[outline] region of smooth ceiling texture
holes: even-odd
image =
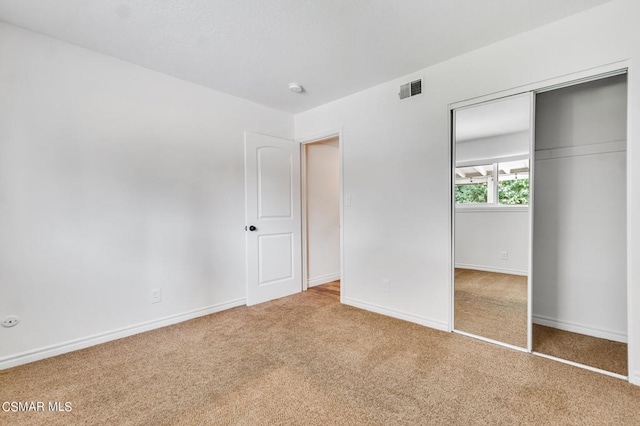
[[[456,141],[460,142],[501,135],[526,131],[530,129],[531,117],[531,99],[527,96],[516,96],[496,101],[474,106],[456,111],[455,129]]]
[[[288,112],[300,112],[409,73],[609,1],[604,0],[387,0],[119,0],[0,0],[0,20],[57,38],[155,70]],[[286,88],[289,82],[299,82],[307,91],[299,96]]]

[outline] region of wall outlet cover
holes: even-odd
[[[151,303],[153,304],[158,303],[162,301],[162,294],[161,289],[157,289],[157,288],[151,290]]]

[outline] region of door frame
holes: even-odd
[[[339,256],[340,266],[340,302],[344,303],[345,286],[346,282],[344,272],[344,213],[343,154],[343,145],[342,128],[327,131],[296,140],[301,146],[300,154],[301,156],[301,207],[302,232],[302,291],[308,290],[308,264],[307,255],[308,248],[307,233],[308,229],[307,216],[307,188],[306,145],[320,142],[337,137],[338,141],[339,154],[339,204],[340,228],[339,233],[340,241],[339,248],[340,252]]]
[[[553,90],[624,73],[628,75],[632,73],[632,64],[630,60],[625,59],[552,78],[460,101],[448,103],[449,135],[449,163],[451,168],[455,157],[455,147],[452,130],[455,123],[453,119],[453,110],[497,99],[532,91],[534,97],[539,93]],[[628,342],[627,353],[628,373],[627,377],[597,369],[587,368],[586,369],[626,380],[637,385],[640,378],[635,372],[637,367],[633,362],[640,347],[636,348],[633,338],[635,331],[633,320],[635,316],[632,294],[633,290],[632,285],[635,279],[631,266],[634,262],[631,258],[634,246],[632,239],[627,238],[626,249],[627,264],[626,268],[627,276],[627,330]],[[453,182],[455,170],[449,180],[451,199],[449,205],[450,262],[449,269],[450,273],[449,310],[449,330],[453,332],[454,316],[454,274],[455,264],[454,217],[455,213],[453,193]],[[629,171],[632,170],[633,155],[629,155],[629,151],[633,151],[633,146],[630,142],[630,124],[633,119],[631,115],[632,109],[627,107],[627,220],[626,224],[627,230],[631,229],[631,205],[628,201],[630,196],[630,189],[633,185]],[[529,331],[528,341],[530,346],[526,352],[540,355],[532,350],[531,331]],[[530,285],[528,307],[532,310],[532,285]],[[555,360],[571,364],[571,362],[555,358]],[[529,318],[529,330],[533,327]],[[531,232],[533,232],[533,223],[531,223]],[[532,239],[530,245],[530,257],[532,244]],[[576,366],[585,368],[582,364]]]

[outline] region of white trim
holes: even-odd
[[[449,109],[448,113],[449,135],[449,165],[450,169],[449,190],[450,197],[449,204],[449,209],[448,222],[450,233],[450,237],[448,240],[448,247],[450,256],[449,261],[449,280],[450,290],[448,294],[449,319],[447,327],[447,332],[453,332],[455,321],[455,227],[455,217],[456,211],[455,207],[456,177],[456,167],[455,163],[456,155],[455,130],[456,126],[456,119],[454,109]]]
[[[55,356],[93,346],[126,337],[160,328],[219,312],[246,304],[246,299],[242,298],[190,311],[113,330],[61,343],[43,347],[0,358],[0,370],[9,368]]]
[[[636,79],[629,78],[636,69],[634,65],[628,65],[627,70],[627,120],[626,135],[627,141],[633,141],[628,146],[626,158],[626,230],[627,234],[626,245],[626,266],[627,288],[627,335],[632,337],[628,341],[627,354],[628,370],[631,383],[640,387],[640,364],[636,362],[640,355],[636,327],[635,323],[640,313],[636,307],[633,283],[637,283],[639,277],[634,274],[634,266],[638,260],[634,258],[637,254],[633,248],[638,246],[637,240],[630,236],[629,231],[634,229],[637,218],[637,212],[632,207],[633,192],[637,187],[632,178],[633,173],[629,172],[637,166],[637,150],[638,142],[635,137],[640,136],[633,131],[632,124],[636,122],[636,117],[631,115],[632,109],[629,104],[632,97],[630,91]]]
[[[610,340],[623,343],[627,343],[628,339],[626,334],[622,332],[601,329],[582,324],[578,324],[540,315],[533,315],[532,320],[533,323],[562,330],[599,338]]]
[[[593,367],[568,360],[545,354],[537,352],[532,352],[532,354],[541,357],[573,366],[609,376],[627,381],[628,377],[626,376],[604,370]]]
[[[511,269],[505,268],[501,268],[489,266],[477,265],[464,264],[460,263],[456,263],[455,266],[456,269],[465,269],[482,271],[507,274],[523,276],[528,276],[528,271],[524,270]]]
[[[329,139],[336,137],[342,139],[342,128],[338,128],[329,130],[310,136],[296,139],[297,142],[301,144],[306,144],[323,141]]]
[[[640,136],[634,132],[632,124],[636,122],[636,117],[631,115],[632,111],[630,90],[637,78],[630,78],[636,69],[630,65],[627,68],[627,120],[626,135],[627,141],[632,141],[628,145],[626,157],[626,235],[626,247],[627,307],[627,335],[632,337],[628,340],[627,353],[627,359],[629,378],[629,382],[640,387],[640,362],[636,362],[640,356],[640,346],[637,338],[636,323],[640,313],[636,305],[634,283],[638,283],[639,276],[635,275],[634,270],[637,260],[637,252],[633,250],[639,246],[637,240],[628,233],[636,228],[637,212],[633,207],[634,203],[630,202],[633,198],[633,191],[637,191],[637,185],[632,178],[633,176],[632,170],[637,167],[638,157],[637,151],[638,141],[634,137]]]
[[[342,303],[351,306],[390,317],[407,321],[442,331],[449,331],[448,329],[449,325],[447,323],[426,318],[409,313],[392,309],[346,297],[345,297]]]
[[[586,73],[583,77],[566,81],[561,81],[555,84],[536,90],[537,93],[542,93],[577,85],[615,76],[626,74],[628,73],[628,67],[626,66],[618,67],[616,64],[628,62],[626,60],[611,64],[613,67],[606,67],[611,70],[599,72],[595,74]],[[595,67],[594,69],[599,69],[605,67]]]
[[[458,111],[478,106],[484,103],[484,105],[502,101],[508,98],[513,99],[519,97],[524,97],[529,96],[530,88],[529,90],[518,88],[513,88],[515,89],[496,92],[496,93],[478,97],[450,104],[450,109]]]
[[[305,144],[300,144],[300,175],[301,183],[300,187],[301,193],[301,203],[300,207],[301,211],[301,236],[302,242],[301,247],[302,251],[301,256],[302,266],[301,264],[302,282],[302,291],[306,291],[308,287],[308,240],[307,236],[308,232],[307,194],[307,150]]]
[[[340,210],[340,278],[341,282],[340,287],[341,291],[340,292],[341,303],[344,303],[346,284],[345,276],[344,272],[345,268],[344,245],[344,185],[343,142],[343,133],[341,128],[337,132],[339,140],[339,156],[340,180],[339,184],[340,200],[339,202]]]
[[[322,276],[314,278],[309,278],[307,281],[307,287],[311,287],[328,283],[338,280],[340,280],[340,272],[337,272],[333,274],[329,274]]]
[[[453,332],[457,334],[472,338],[485,342],[504,347],[522,352],[529,353],[530,351],[526,348],[521,347],[488,338],[470,333],[459,330],[454,329]]]
[[[533,349],[533,327],[532,323],[533,307],[533,252],[534,230],[534,209],[535,201],[534,197],[535,181],[535,163],[534,159],[535,153],[535,143],[536,137],[535,133],[536,113],[536,96],[530,91],[530,121],[529,125],[530,129],[529,136],[529,177],[528,234],[529,241],[527,265],[528,270],[527,273],[527,348],[530,353]]]

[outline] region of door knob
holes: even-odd
[[[254,232],[252,231],[256,231],[258,229],[254,226],[252,225],[248,227],[248,230]],[[247,230],[247,227],[245,227],[245,230]]]

